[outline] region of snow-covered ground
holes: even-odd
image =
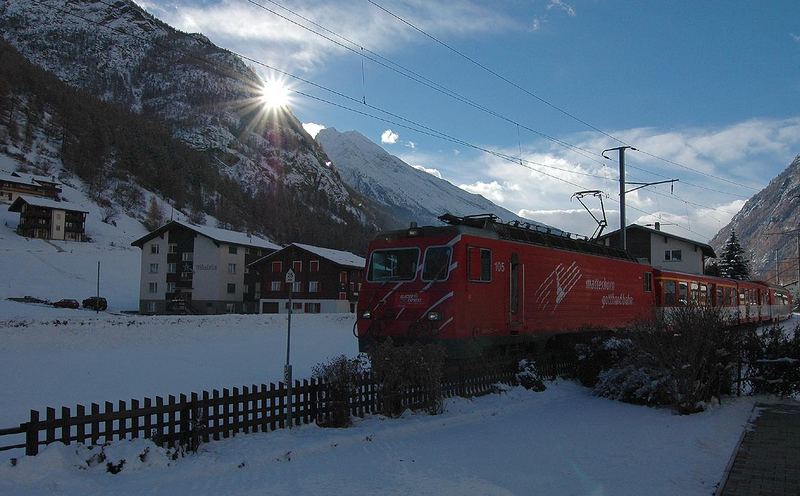
[[[27,418],[29,410],[128,399],[279,381],[282,377],[286,350],[286,317],[275,315],[161,316],[130,316],[63,309],[0,300],[0,312],[18,315],[11,319],[0,318],[0,377],[5,377],[0,396],[0,428],[19,424]],[[292,323],[292,359],[294,376],[298,378],[310,377],[313,366],[337,354],[357,355],[357,342],[352,334],[353,317],[349,314],[294,315]],[[26,312],[42,312],[38,317],[21,317]]]
[[[347,429],[324,429],[309,425],[292,431],[252,434],[202,445],[200,453],[172,461],[152,445],[143,463],[138,457],[149,445],[143,441],[114,443],[107,451],[105,461],[88,469],[85,462],[92,453],[74,446],[52,445],[35,457],[21,459],[18,466],[0,465],[0,494],[29,495],[57,494],[90,496],[95,495],[251,494],[290,495],[341,494],[378,495],[603,495],[712,495],[751,411],[753,399],[739,399],[707,412],[690,416],[675,416],[668,411],[630,405],[591,396],[590,391],[568,382],[550,383],[546,392],[534,393],[516,387],[503,394],[448,401],[443,416],[407,415],[400,420],[371,416]],[[118,463],[121,458],[127,459],[121,473],[115,475],[105,472],[105,462]]]

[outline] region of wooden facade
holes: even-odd
[[[351,253],[299,244],[295,243],[260,259],[250,266],[259,274],[261,293],[261,313],[283,313],[288,311],[289,286],[285,281],[287,271],[291,268],[295,274],[295,282],[292,288],[293,312],[316,313],[354,312],[363,276],[364,259]]]
[[[61,192],[61,187],[57,180],[53,177],[39,176],[15,172],[9,173],[0,171],[0,202],[9,203],[13,203],[20,195],[36,196],[53,199],[58,199]]]
[[[53,240],[76,241],[88,241],[85,232],[85,220],[88,212],[78,205],[25,195],[17,196],[8,211],[20,213],[20,221],[16,231],[19,235],[27,237]]]

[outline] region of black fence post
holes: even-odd
[[[35,410],[30,410],[30,420],[26,427],[26,456],[34,456],[38,454],[39,412]]]

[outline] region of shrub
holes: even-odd
[[[706,403],[724,393],[730,393],[732,386],[732,371],[735,364],[736,336],[737,331],[727,325],[721,313],[715,308],[689,306],[675,308],[666,316],[653,322],[639,324],[626,335],[631,342],[627,354],[617,354],[617,363],[599,374],[599,379],[595,386],[595,394],[634,403],[652,405],[672,405],[676,412],[684,414],[701,411]]]
[[[526,389],[541,392],[546,390],[542,377],[534,362],[532,360],[524,359],[518,363],[519,372],[515,376],[518,383]]]
[[[445,360],[445,351],[440,345],[430,344],[410,344],[402,346],[395,346],[390,338],[373,346],[368,352],[373,373],[380,384],[383,399],[382,412],[389,416],[399,416],[406,408],[421,409],[433,415],[441,413],[443,408],[443,399],[441,386]],[[416,401],[404,400],[406,393],[415,392]]]
[[[350,359],[343,355],[339,355],[324,363],[317,364],[313,369],[313,377],[325,384],[327,407],[330,415],[326,418],[321,414],[327,409],[318,407],[317,424],[325,427],[346,427],[351,424],[350,413],[350,399],[356,388],[358,378],[364,375],[364,361],[360,358]]]
[[[747,377],[752,386],[752,393],[759,394],[776,394],[782,397],[794,395],[800,393],[800,325],[789,335],[781,325],[774,325],[765,329],[759,330],[753,330],[747,335],[743,349],[743,358],[747,371]]]
[[[594,387],[597,383],[601,372],[616,366],[629,354],[632,347],[632,340],[625,338],[604,336],[596,336],[591,339],[588,344],[579,344],[575,346],[576,360],[576,377],[585,387]]]

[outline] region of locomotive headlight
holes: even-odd
[[[420,229],[416,228],[410,228],[409,230],[408,228],[407,235],[409,237],[416,237],[420,235]]]
[[[371,319],[371,312],[370,310],[366,310],[362,312],[361,317],[363,319]]]
[[[428,321],[440,321],[441,319],[441,313],[436,311],[431,311],[426,315]]]

